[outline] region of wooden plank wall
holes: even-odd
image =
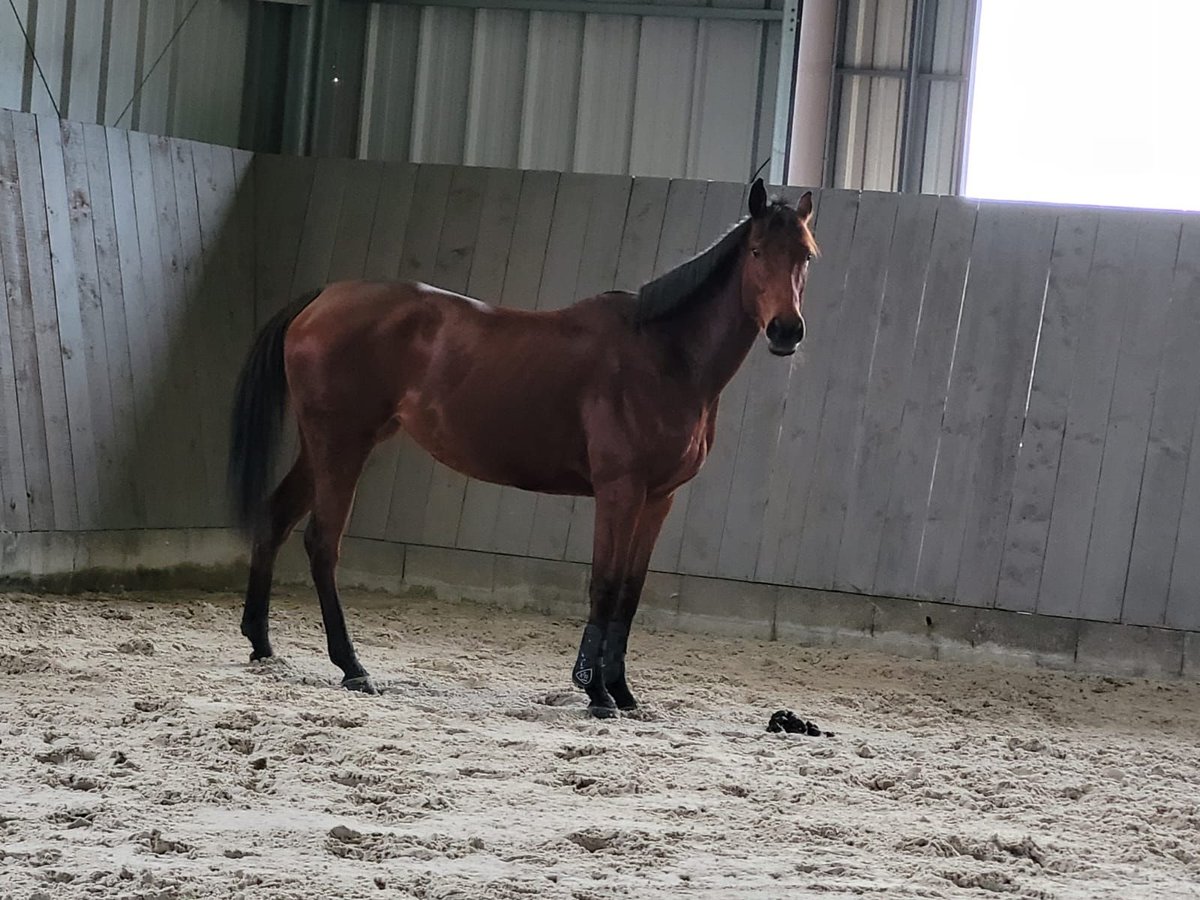
[[[169,527],[212,527],[228,525],[223,483],[231,393],[254,323],[254,209],[249,154],[227,148],[0,110],[0,269],[6,293],[0,307],[0,529],[11,531],[77,531]]]
[[[1190,467],[1200,398],[1200,362],[1189,352],[1200,326],[1200,282],[1195,265],[1200,216],[973,202],[952,198],[825,190],[817,198],[816,232],[826,251],[813,268],[806,305],[810,337],[790,365],[756,350],[723,395],[715,449],[698,479],[681,491],[653,559],[657,570],[1154,625],[1197,627],[1200,566],[1186,548],[1200,538],[1200,469]],[[388,166],[377,189],[379,241],[395,248],[374,274],[422,278],[509,307],[552,309],[610,286],[631,289],[703,248],[740,216],[745,198],[742,186],[677,180],[461,168]],[[409,443],[400,440],[376,453],[361,490],[351,533],[368,538],[586,562],[591,553],[592,501],[538,496],[468,481],[435,464]],[[280,160],[271,164],[298,189],[310,178],[307,218],[271,209],[281,199],[259,191],[261,221],[275,217],[259,284],[269,284],[277,267],[330,252],[327,202],[335,167]],[[294,292],[319,285],[292,278]],[[282,177],[263,170],[260,184]]]
[[[680,493],[653,560],[657,570],[1177,628],[1200,629],[1200,356],[1200,215],[971,202],[957,199],[825,190],[817,196],[816,232],[825,252],[813,267],[806,302],[809,337],[797,358],[781,362],[757,347],[722,399],[716,447],[700,476]],[[270,313],[299,293],[340,278],[420,278],[512,308],[551,309],[610,287],[633,288],[706,246],[740,216],[745,188],[713,182],[268,156],[8,111],[0,112],[0,376],[0,530],[30,531],[228,526],[223,484],[229,397],[251,335]],[[463,479],[400,438],[377,450],[361,483],[349,533],[363,538],[583,562],[590,558],[593,504],[587,499],[541,497]]]

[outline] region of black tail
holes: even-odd
[[[258,333],[240,374],[234,401],[227,478],[237,520],[243,531],[251,531],[263,508],[278,446],[287,392],[284,364],[284,337],[294,318],[320,294],[315,291],[301,297],[274,315]]]

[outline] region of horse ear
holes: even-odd
[[[800,223],[807,224],[812,215],[813,207],[813,199],[811,191],[806,191],[797,204],[797,212]]]
[[[767,200],[766,192],[762,178],[757,178],[752,185],[749,198],[749,211],[752,217],[757,218],[761,217],[766,210]]]

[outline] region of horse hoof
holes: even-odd
[[[620,683],[613,683],[606,686],[609,693],[615,702],[617,709],[626,712],[636,710],[639,704],[626,686]]]
[[[617,714],[617,710],[615,707],[594,705],[589,705],[588,710],[591,716],[600,719],[614,718]]]
[[[342,687],[349,690],[363,693],[369,695],[376,695],[380,694],[369,675],[361,675],[363,676],[347,677],[342,680]]]
[[[260,660],[271,658],[274,656],[273,651],[270,647],[261,650],[255,649],[250,656],[250,662],[256,662]]]

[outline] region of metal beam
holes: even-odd
[[[796,58],[800,29],[800,0],[785,0],[783,12],[781,41],[776,93],[770,172],[770,183],[778,185],[787,184],[787,168],[796,73]]]
[[[449,7],[474,9],[585,13],[589,14],[708,19],[778,21],[785,17],[786,11],[777,10],[733,7],[689,6],[662,4],[609,2],[608,0],[490,0],[350,0],[350,2],[377,2],[408,6]],[[796,0],[789,0],[789,4],[794,7]]]

